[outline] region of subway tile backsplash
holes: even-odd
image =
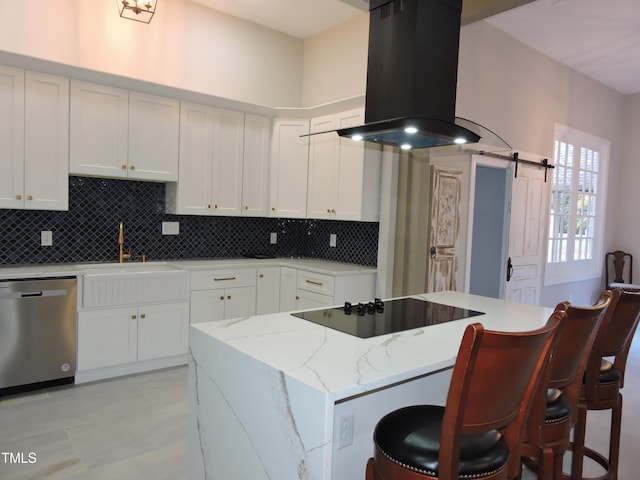
[[[69,177],[69,212],[0,209],[0,265],[46,263],[118,261],[118,222],[124,222],[125,250],[131,248],[132,256],[145,254],[148,260],[158,260],[223,257],[236,257],[251,253],[266,254],[282,257],[309,257],[375,266],[377,261],[378,223],[274,218],[171,215],[165,214],[165,185],[160,183],[79,177]],[[162,221],[179,222],[179,235],[162,235]],[[41,231],[52,231],[53,246],[40,246]],[[329,247],[329,234],[337,234],[336,247]],[[277,244],[270,244],[270,232],[277,232]]]

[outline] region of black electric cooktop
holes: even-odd
[[[483,312],[411,298],[404,298],[383,302],[378,299],[365,304],[361,303],[354,305],[346,302],[344,307],[291,313],[296,317],[362,338],[366,338],[418,328],[472,317],[485,314]]]

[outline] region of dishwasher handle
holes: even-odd
[[[27,299],[34,299],[48,297],[66,296],[68,293],[68,289],[54,289],[50,290],[33,291],[17,292],[4,292],[0,291],[0,300],[18,299],[22,298]]]

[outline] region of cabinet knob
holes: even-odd
[[[220,296],[220,300],[224,301],[222,300],[224,300],[224,296]]]
[[[295,298],[297,300],[299,300],[300,298],[297,294]]]
[[[331,213],[336,213],[336,210],[335,209],[331,209]]]
[[[227,299],[231,299],[231,295],[229,295],[228,294]]]
[[[211,209],[211,204],[207,204],[207,208],[210,209]]]
[[[27,200],[33,200],[33,196],[31,195],[27,195]]]
[[[142,319],[146,318],[146,314],[141,314],[140,317]]]
[[[327,213],[331,213],[331,210],[329,209],[327,209]]]
[[[22,195],[19,194],[18,193],[15,197],[16,200],[20,200],[22,199]]]
[[[127,166],[123,164],[122,166],[121,164],[121,169],[124,170],[128,169],[127,168]]]
[[[277,208],[273,207],[270,209],[275,212],[277,210],[275,209]]]
[[[134,314],[135,315],[131,315],[131,319],[134,320],[138,317]]]
[[[133,165],[131,165],[130,168],[130,170],[135,170],[135,166]]]
[[[245,210],[248,210],[249,209],[248,205],[245,205]]]
[[[218,205],[216,204],[214,204],[214,208],[217,209],[218,207]]]
[[[259,274],[259,278],[264,278],[264,274]]]

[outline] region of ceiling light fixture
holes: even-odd
[[[149,24],[156,10],[158,0],[116,0],[120,17]]]

